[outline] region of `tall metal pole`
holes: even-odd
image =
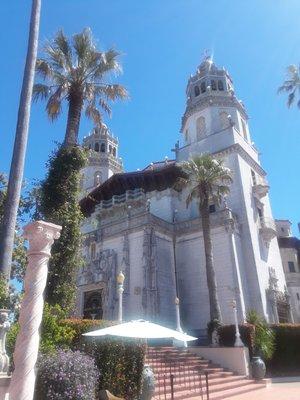
[[[231,303],[232,308],[233,308],[235,324],[235,341],[234,346],[237,347],[244,347],[244,344],[241,339],[239,330],[237,312],[237,307],[236,300],[232,300]]]

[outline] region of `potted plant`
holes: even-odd
[[[253,355],[251,361],[251,366],[252,374],[253,378],[258,380],[263,379],[266,373],[266,366],[264,360],[271,359],[275,349],[275,339],[274,334],[267,324],[265,320],[257,314],[257,312],[253,310],[250,310],[247,315],[247,322],[255,326],[255,333]]]

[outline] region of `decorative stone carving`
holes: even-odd
[[[125,232],[124,238],[123,241],[123,253],[121,265],[121,270],[124,271],[125,277],[124,291],[125,295],[130,293],[130,250],[129,237],[128,232]]]
[[[109,249],[98,252],[96,259],[85,264],[80,271],[77,279],[78,285],[84,285],[93,283],[104,282],[108,282],[108,276],[111,270],[115,268],[116,258],[116,254],[114,250]]]
[[[17,337],[14,358],[15,369],[13,373],[9,389],[10,396],[10,400],[30,400],[33,398],[35,382],[35,366],[38,354],[39,340],[39,328],[42,320],[44,300],[43,295],[47,280],[48,270],[47,264],[50,257],[51,247],[55,239],[59,239],[61,227],[56,225],[41,221],[37,221],[24,227],[24,237],[29,240],[28,261],[24,282],[25,286],[25,291],[21,306],[19,322],[20,324],[20,331]]]
[[[156,245],[157,247],[155,231],[152,227],[147,227],[144,229],[143,250],[143,258],[144,280],[143,294],[142,299],[142,303],[144,310],[145,315],[151,318],[155,318],[158,312],[158,300],[157,277],[157,252]]]

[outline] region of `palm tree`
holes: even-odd
[[[76,34],[70,40],[64,35],[63,31],[59,31],[53,40],[46,43],[44,48],[45,58],[38,59],[36,65],[37,73],[46,83],[36,83],[34,87],[34,100],[47,100],[46,111],[51,121],[55,120],[61,113],[63,100],[68,102],[68,117],[64,145],[72,146],[77,144],[79,127],[82,109],[87,117],[93,120],[96,125],[101,125],[102,116],[99,108],[111,115],[111,111],[108,101],[113,101],[119,98],[124,100],[128,95],[126,90],[122,85],[108,83],[105,79],[110,77],[112,73],[116,74],[122,71],[117,59],[120,54],[113,49],[103,52],[97,50],[90,29],[86,28],[82,33]]]
[[[189,193],[186,200],[187,206],[194,200],[199,201],[199,211],[202,221],[203,234],[206,265],[206,273],[209,296],[210,312],[211,321],[216,321],[221,322],[221,316],[220,307],[218,299],[217,286],[213,258],[210,218],[210,212],[209,207],[211,203],[218,205],[222,199],[229,191],[229,185],[232,181],[230,170],[222,165],[222,161],[212,158],[209,154],[204,154],[199,156],[196,156],[187,162],[182,163],[181,166],[186,178],[181,178],[182,182],[188,189]]]
[[[0,271],[8,280],[10,275],[16,223],[17,215],[20,199],[23,177],[25,157],[27,144],[33,86],[38,44],[39,29],[41,5],[41,0],[32,0],[32,4],[28,44],[26,60],[19,105],[18,115],[13,154],[11,165],[3,219],[0,236]]]
[[[278,92],[279,93],[289,93],[287,103],[288,107],[290,107],[294,104],[296,97],[297,93],[299,97],[300,91],[300,68],[295,65],[290,65],[287,69],[287,78],[284,82],[282,86],[279,87]],[[300,109],[300,98],[297,102],[297,105]]]

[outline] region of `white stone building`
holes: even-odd
[[[223,323],[233,323],[233,314],[229,304],[234,297],[237,301],[240,321],[244,320],[248,309],[255,309],[270,322],[292,321],[285,278],[268,194],[269,188],[266,178],[266,173],[260,164],[258,152],[251,140],[246,110],[242,102],[236,98],[231,77],[225,69],[220,69],[207,57],[188,81],[186,92],[187,102],[182,121],[183,147],[177,142],[174,149],[176,160],[166,160],[149,165],[144,170],[126,173],[122,172],[122,164],[117,157],[118,143],[105,127],[105,134],[96,130],[84,140],[84,144],[92,149],[91,162],[83,173],[83,188],[90,193],[81,200],[82,209],[86,216],[82,229],[85,236],[83,251],[85,264],[78,277],[78,315],[112,318],[117,314],[116,273],[121,270],[125,273],[124,319],[145,318],[175,326],[175,296],[179,296],[182,323],[185,328],[199,335],[205,332],[209,316],[208,294],[201,223],[196,202],[186,207],[187,191],[177,192],[173,187],[179,173],[178,164],[196,154],[208,152],[223,160],[225,165],[231,169],[233,176],[233,183],[226,201],[220,208],[211,203],[211,217],[214,259]]]
[[[287,220],[276,220],[277,233],[278,237],[278,242],[281,254],[282,261],[285,274],[286,278],[287,286],[290,297],[290,302],[295,323],[300,323],[300,240],[296,237],[292,236],[291,227],[291,222]]]

